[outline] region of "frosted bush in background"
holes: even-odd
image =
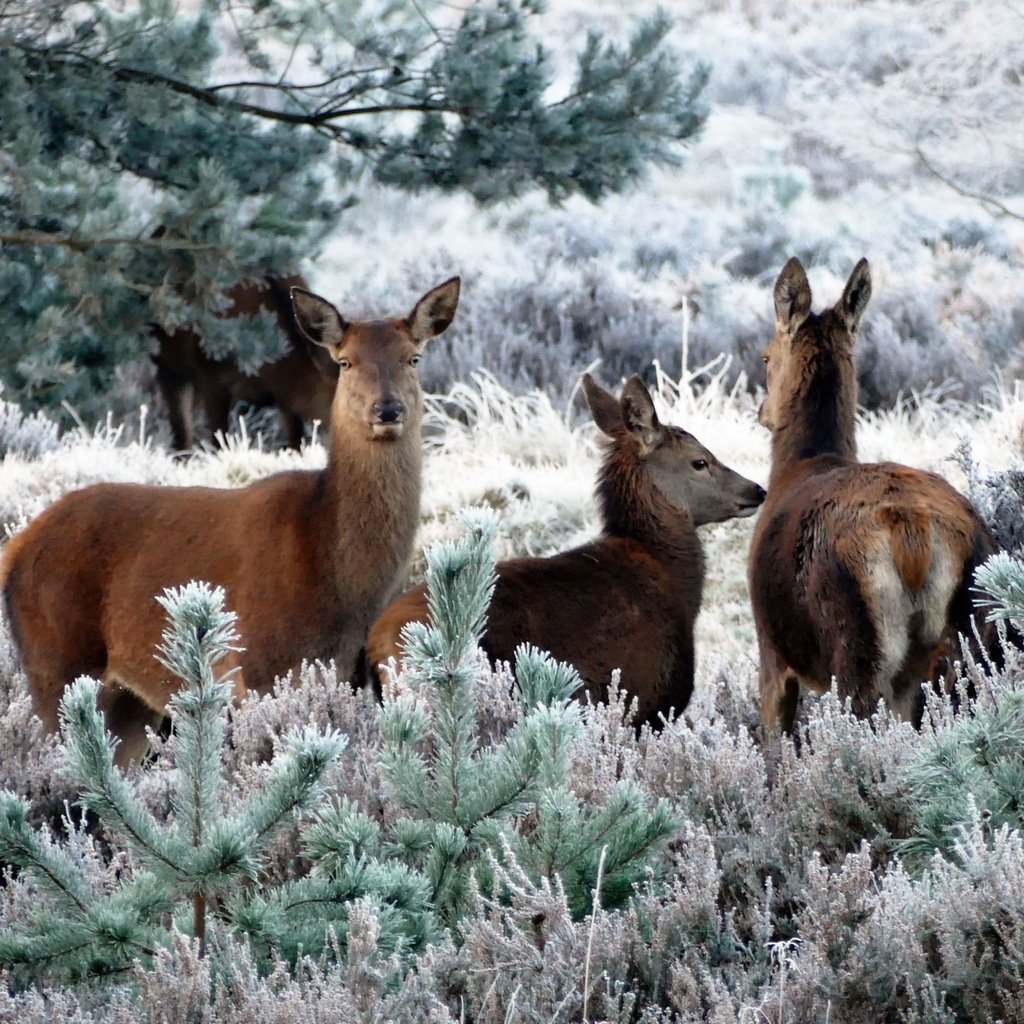
[[[1001,470],[989,471],[975,460],[971,441],[965,438],[958,446],[952,457],[967,479],[966,492],[990,528],[1001,550],[1017,557],[1024,555],[1024,466],[1017,464]]]
[[[597,360],[610,378],[649,371],[654,360],[675,375],[681,367],[682,304],[690,304],[689,353],[692,365],[701,365],[718,354],[731,355],[733,380],[743,372],[752,386],[763,382],[759,355],[772,332],[771,287],[785,260],[797,254],[809,268],[818,305],[832,301],[833,276],[840,287],[854,261],[867,254],[876,282],[857,355],[862,403],[882,408],[904,395],[955,382],[960,400],[977,400],[997,369],[1012,375],[1022,365],[1019,344],[1024,323],[1024,286],[1007,265],[1005,232],[980,229],[977,207],[962,199],[933,205],[897,199],[865,181],[835,204],[812,193],[806,169],[777,149],[760,159],[732,160],[718,180],[719,193],[710,201],[695,183],[689,195],[662,173],[655,196],[638,192],[593,208],[578,200],[555,212],[523,200],[513,208],[489,213],[484,224],[448,223],[443,210],[415,209],[415,200],[375,194],[374,204],[396,202],[417,221],[444,223],[443,244],[425,232],[417,261],[404,278],[392,267],[376,275],[346,266],[339,277],[361,298],[361,311],[387,308],[415,282],[459,272],[465,277],[459,314],[451,332],[428,346],[421,371],[427,388],[441,390],[483,368],[520,394],[538,386],[560,401],[571,392],[580,373]],[[392,244],[369,220],[360,225],[367,248],[384,250]],[[734,145],[708,131],[708,146]],[[328,292],[329,259],[320,268]]]
[[[59,445],[59,426],[40,411],[27,416],[17,404],[2,399],[3,386],[0,382],[0,459],[14,453],[29,459],[37,458],[43,453],[54,450]]]

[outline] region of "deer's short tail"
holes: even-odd
[[[919,593],[926,581],[932,558],[932,541],[931,518],[926,509],[902,506],[889,505],[879,508],[880,520],[889,533],[891,551],[894,564],[900,577],[912,594]]]

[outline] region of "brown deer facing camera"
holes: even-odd
[[[327,430],[337,379],[337,368],[324,348],[311,342],[296,320],[290,296],[291,287],[306,288],[304,278],[297,276],[238,283],[225,293],[232,303],[223,316],[242,319],[265,311],[275,315],[280,329],[289,341],[289,351],[279,359],[263,364],[252,374],[242,372],[234,358],[216,360],[205,354],[197,331],[185,326],[169,332],[154,324],[151,330],[159,345],[152,359],[157,369],[156,381],[167,407],[174,449],[182,452],[195,446],[194,407],[198,398],[211,434],[226,433],[232,404],[243,401],[258,407],[273,406],[277,409],[290,447],[300,448],[305,421],[319,419]]]
[[[658,727],[660,716],[685,709],[692,693],[694,672],[694,624],[701,602],[705,562],[695,526],[753,514],[764,499],[764,489],[725,466],[693,436],[678,427],[660,424],[649,392],[638,375],[628,380],[618,401],[586,374],[583,386],[595,423],[610,439],[596,485],[603,525],[602,536],[577,548],[548,557],[524,557],[501,562],[481,646],[492,661],[513,661],[516,647],[526,641],[575,666],[591,696],[604,699],[613,669],[621,668],[622,685],[638,700],[637,721]],[[371,670],[390,657],[401,659],[400,631],[407,622],[427,620],[426,588],[420,585],[397,598],[372,626],[367,643],[367,660]]]
[[[239,489],[100,484],[69,494],[54,503],[8,543],[0,570],[7,612],[24,665],[36,711],[48,729],[56,729],[58,704],[66,685],[81,673],[101,678],[100,702],[109,729],[122,739],[118,758],[123,764],[145,750],[145,726],[161,716],[178,684],[153,657],[166,618],[154,595],[196,578],[224,586],[245,648],[237,657],[236,693],[268,690],[276,678],[306,659],[335,659],[340,676],[353,678],[369,625],[401,584],[412,548],[420,512],[422,394],[416,367],[426,341],[448,328],[457,307],[460,279],[453,278],[421,297],[408,317],[349,322],[327,301],[298,287],[291,292],[297,319],[311,341],[326,348],[339,368],[331,419],[327,468],[284,472]]]
[[[997,548],[988,528],[968,501],[938,475],[894,463],[858,463],[855,438],[856,384],[853,354],[859,324],[872,290],[867,260],[857,263],[836,306],[817,314],[811,312],[811,290],[802,264],[794,257],[784,267],[774,288],[776,334],[764,353],[768,390],[758,420],[771,431],[771,467],[767,498],[755,529],[749,560],[749,583],[760,654],[760,695],[766,737],[792,729],[801,685],[819,693],[828,689],[835,676],[840,696],[849,698],[857,715],[871,715],[880,697],[902,718],[918,724],[923,708],[921,682],[939,683],[959,634],[971,637],[973,571]]]

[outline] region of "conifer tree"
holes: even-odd
[[[244,277],[296,271],[337,224],[356,178],[367,173],[404,189],[462,190],[487,203],[539,187],[554,201],[579,193],[595,200],[636,180],[649,164],[675,161],[679,143],[698,130],[706,69],[683,67],[664,41],[670,24],[662,14],[638,23],[627,44],[609,44],[593,33],[577,57],[574,81],[560,94],[550,92],[556,61],[531,30],[540,0],[478,0],[457,16],[450,5],[416,0],[323,3],[318,0],[145,0],[127,5],[49,0],[0,0],[0,374],[10,398],[34,407],[69,402],[86,416],[104,407],[101,396],[118,365],[154,349],[148,323],[170,328],[197,321],[208,353],[218,358],[233,350],[251,368],[280,353],[282,342],[267,318],[246,327],[218,318],[226,289]]]
[[[989,618],[1008,620],[1024,627],[1024,562],[1004,552],[998,552],[987,560],[975,573],[975,581],[981,593],[977,603],[989,609]]]
[[[1002,826],[1024,830],[1024,695],[1019,679],[1010,678],[996,682],[997,698],[971,709],[971,713],[960,716],[950,727],[929,738],[908,773],[918,801],[916,835],[907,841],[905,849],[912,859],[921,860],[938,851],[955,858],[957,844],[969,830],[980,822],[990,838]],[[988,619],[1008,622],[1015,641],[1024,622],[1024,562],[1000,551],[975,570],[979,606],[988,609]],[[1014,672],[1010,662],[1003,669],[1003,675]],[[1004,632],[1002,643],[1009,643]]]
[[[41,902],[31,919],[0,935],[0,965],[33,973],[50,972],[69,977],[115,972],[136,958],[145,959],[170,941],[172,918],[204,945],[211,900],[226,897],[259,874],[260,852],[295,813],[316,803],[321,775],[346,742],[339,734],[319,735],[305,729],[288,735],[284,754],[274,760],[267,781],[257,796],[229,810],[221,767],[226,709],[233,690],[225,678],[214,676],[214,666],[233,647],[235,614],[224,611],[224,590],[193,582],[160,598],[171,619],[160,652],[161,660],[184,684],[168,705],[173,724],[171,743],[176,760],[172,820],[162,824],[146,808],[113,760],[114,747],[95,704],[99,683],[83,676],[65,692],[60,712],[69,766],[82,785],[81,804],[96,815],[106,831],[135,855],[134,871],[109,891],[100,891],[69,851],[29,825],[29,806],[9,790],[0,794],[0,859],[28,874],[39,887]]]
[[[602,856],[604,904],[613,907],[626,899],[678,822],[665,800],[651,801],[635,787],[620,786],[604,805],[587,805],[571,792],[568,782],[573,743],[581,734],[581,709],[573,696],[582,684],[574,669],[525,644],[516,651],[513,688],[519,715],[505,736],[490,746],[481,745],[476,724],[487,692],[478,685],[482,665],[477,651],[495,578],[491,545],[498,520],[489,510],[462,513],[467,533],[457,541],[431,550],[427,559],[429,623],[411,623],[406,630],[405,670],[419,694],[405,693],[386,703],[383,713],[385,779],[408,813],[395,826],[395,843],[402,856],[424,866],[437,908],[446,922],[457,923],[472,876],[486,891],[490,886],[485,850],[500,858],[511,857],[536,880],[560,878],[572,910],[581,916],[589,910]]]
[[[386,695],[381,714],[381,769],[388,786],[388,803],[400,811],[383,827],[350,801],[337,802],[322,811],[304,834],[304,850],[314,865],[309,877],[275,890],[269,897],[244,895],[233,908],[235,924],[262,942],[263,951],[292,958],[324,948],[326,919],[343,945],[348,909],[356,896],[375,900],[390,939],[383,949],[416,949],[444,926],[457,928],[476,888],[498,898],[490,865],[512,860],[536,880],[561,878],[571,909],[582,917],[590,908],[603,852],[603,905],[622,904],[679,824],[665,800],[651,801],[634,788],[623,786],[603,805],[588,806],[572,793],[567,782],[572,744],[581,731],[581,710],[572,696],[581,683],[574,670],[533,649],[522,648],[516,658],[514,687],[518,714],[506,734],[485,745],[477,723],[492,680],[478,648],[495,579],[491,544],[496,526],[494,514],[478,510],[462,514],[466,535],[428,550],[426,571],[430,622],[407,626],[402,692]]]

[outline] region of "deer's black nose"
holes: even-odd
[[[766,496],[766,490],[759,485],[755,487],[755,491],[756,497],[758,504],[762,503]]]
[[[404,406],[400,401],[394,400],[387,400],[374,403],[373,408],[373,412],[378,422],[383,424],[400,422],[404,415],[405,410]]]

